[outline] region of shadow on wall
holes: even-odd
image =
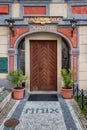
[[[14,88],[15,86],[8,81],[9,80],[4,79],[0,79],[0,87],[5,87],[10,88]],[[25,87],[25,82],[23,82],[22,85],[22,87],[26,88]]]
[[[5,79],[0,79],[0,87],[4,87],[2,86],[9,88],[13,88],[15,86],[13,85],[10,83],[8,83],[10,82]]]

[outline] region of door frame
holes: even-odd
[[[30,35],[25,37],[25,74],[27,75],[28,79],[26,84],[27,88],[27,89],[30,93],[30,40],[56,40],[57,42],[57,90],[60,94],[61,93],[61,89],[62,83],[60,69],[61,71],[61,56],[62,58],[61,54],[62,56],[61,49],[62,45],[62,41],[61,37],[55,34],[49,33],[34,33],[36,34],[32,34]]]

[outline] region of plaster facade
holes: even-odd
[[[57,74],[57,89],[59,93],[61,90],[61,78],[60,74],[61,66],[62,48],[61,50],[62,44],[62,39],[64,39],[69,47],[70,67],[71,68],[76,72],[76,76],[74,78],[75,82],[78,83],[80,88],[87,89],[86,85],[87,83],[87,66],[87,48],[86,50],[87,42],[87,16],[85,13],[87,10],[87,3],[85,0],[77,2],[73,0],[71,1],[62,0],[56,1],[55,0],[51,1],[47,0],[48,1],[29,1],[29,2],[25,0],[26,1],[20,0],[21,1],[14,0],[14,2],[10,0],[8,2],[6,1],[0,1],[0,51],[0,58],[2,58],[6,57],[8,60],[8,73],[2,72],[4,73],[0,73],[0,81],[4,78],[5,80],[6,75],[11,71],[16,70],[18,65],[17,64],[18,48],[17,48],[23,38],[25,38],[25,73],[28,77],[27,86],[28,90],[30,90],[30,81],[29,77],[30,73],[30,45],[29,43],[30,39],[37,40],[37,39],[46,40],[52,39],[57,40],[57,69],[58,67]],[[25,18],[31,18],[29,17],[35,18],[39,17],[43,19],[45,18],[47,20],[44,24],[40,23],[41,19],[37,24],[33,21],[28,22]],[[72,30],[70,21],[74,16],[77,20],[77,25],[73,32],[73,35],[71,35]],[[11,16],[15,21],[14,26],[11,31],[8,25],[8,22],[5,20],[10,18]],[[47,22],[49,21],[47,18],[51,17],[59,18],[58,17],[61,19],[57,22]],[[24,8],[27,6],[30,10],[31,8],[31,12],[27,11],[30,13],[28,14],[24,14]],[[38,8],[39,14],[34,14],[36,8]],[[43,10],[41,7],[45,7],[46,10],[44,14],[43,12],[42,14]],[[33,30],[32,27],[34,27],[37,26],[38,28]],[[8,10],[5,9],[4,6],[7,6]],[[79,8],[77,11],[77,6],[79,6]],[[1,84],[0,86],[4,86],[4,84]],[[40,14],[40,9],[42,10]],[[83,13],[83,9],[84,7],[84,11]],[[52,28],[53,25],[53,30]]]

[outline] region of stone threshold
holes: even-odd
[[[56,91],[30,91],[29,94],[58,94],[58,92]]]

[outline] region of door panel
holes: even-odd
[[[40,44],[40,50],[39,57],[40,55],[39,60],[40,64],[40,68],[42,68],[40,71],[40,79],[39,84],[40,82],[39,86],[40,84],[39,88],[40,87],[39,89],[41,90],[45,89],[43,90],[47,90],[48,84],[48,57],[47,59],[48,55],[48,44],[45,42],[44,44],[43,40]]]
[[[39,82],[39,59],[38,46],[39,45],[36,41],[35,44],[32,44],[32,41],[30,44],[30,89],[32,90],[36,90],[34,91],[38,90]]]
[[[57,45],[56,41],[46,41],[40,40],[36,41],[32,40],[31,42],[30,40],[30,55],[31,53],[30,60],[30,64],[31,62],[30,69],[30,90],[33,91],[56,91],[57,89]]]

